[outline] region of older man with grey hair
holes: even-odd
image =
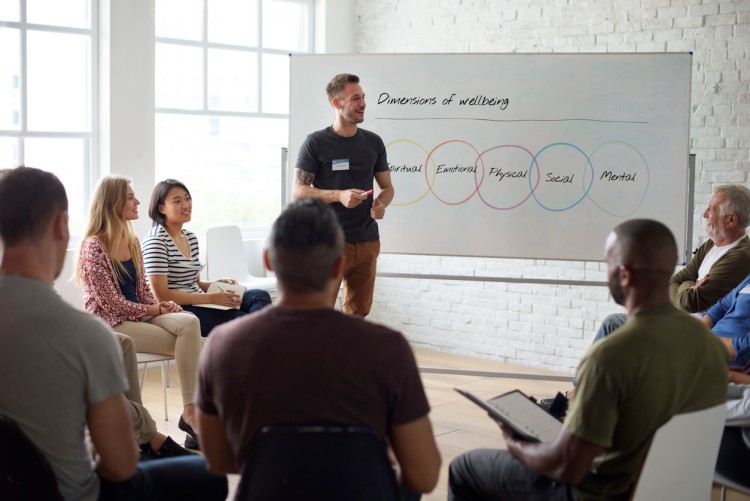
[[[706,221],[706,232],[709,239],[696,250],[693,257],[684,269],[672,276],[669,282],[669,293],[671,301],[677,306],[699,317],[741,282],[750,272],[750,240],[745,232],[750,223],[750,189],[740,184],[728,184],[716,187],[703,216]],[[605,318],[596,335],[595,342],[605,337],[625,323],[626,314],[610,314]]]

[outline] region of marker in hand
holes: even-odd
[[[374,191],[375,190],[371,189],[363,193],[363,195],[368,196],[368,195],[372,195]]]

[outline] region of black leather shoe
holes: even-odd
[[[193,455],[197,455],[197,453],[188,450],[180,446],[169,437],[167,437],[165,441],[159,449],[155,457],[157,459],[172,457],[186,456]]]
[[[185,438],[184,445],[186,449],[196,450],[200,450],[200,447],[196,440],[191,437],[190,435],[186,435]]]
[[[181,415],[178,425],[179,429],[187,433],[186,439],[184,444],[186,448],[196,450],[200,450],[200,448],[198,440],[197,435],[191,426],[186,422]]]
[[[147,461],[155,459],[156,455],[153,451],[149,443],[139,444],[139,461]]]
[[[544,399],[541,400],[538,405],[549,413],[558,420],[563,421],[566,415],[568,407],[568,400],[566,396],[559,392],[554,398]]]
[[[171,437],[166,437],[166,439],[157,452],[154,452],[150,444],[146,443],[140,445],[140,454],[139,461],[147,461],[165,458],[193,455],[197,455],[198,454],[182,447],[172,440]]]

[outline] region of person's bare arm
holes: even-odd
[[[337,190],[325,190],[316,188],[312,186],[315,175],[301,169],[295,169],[295,178],[293,191],[292,195],[294,200],[308,197],[320,199],[327,203],[334,203],[339,202],[347,208],[352,208],[358,206],[370,195],[366,195],[364,190],[357,189]]]
[[[431,423],[429,417],[425,416],[408,423],[391,426],[390,430],[392,447],[401,469],[401,484],[412,491],[426,493],[432,491],[437,482],[441,461],[440,455],[434,439]]]
[[[133,436],[133,427],[128,413],[126,399],[122,394],[118,394],[89,407],[87,413],[87,422],[92,442],[98,456],[96,471],[101,477],[109,481],[118,483],[129,479],[135,472],[137,465],[136,445]]]
[[[197,408],[196,411],[196,429],[209,471],[215,474],[219,474],[238,473],[233,457],[230,445],[224,431],[223,425],[218,415],[208,414]]]
[[[727,349],[729,357],[729,362],[735,361],[737,357],[737,353],[734,347],[733,342],[733,338],[725,337],[719,337],[719,340],[724,344]]]
[[[381,191],[373,202],[373,205],[371,209],[371,216],[375,219],[381,219],[384,217],[385,209],[391,202],[394,199],[395,191],[391,180],[390,171],[375,172],[375,180]]]
[[[566,427],[562,427],[560,433],[553,443],[533,443],[515,439],[507,427],[501,425],[509,452],[534,471],[551,479],[574,485],[580,483],[589,471],[594,458],[603,452],[605,448],[571,434]]]

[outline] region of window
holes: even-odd
[[[281,210],[281,150],[288,142],[289,52],[309,52],[312,47],[312,18],[313,0],[156,0],[155,139],[157,180],[176,178],[186,184],[193,198],[193,214],[190,229],[201,235],[207,227],[228,224],[237,224],[244,228],[269,226]]]
[[[91,180],[98,178],[95,162],[95,96],[98,83],[94,64],[97,35],[94,22],[96,3],[89,0],[3,0],[0,4],[0,121],[0,166],[7,168],[23,164],[54,172],[65,185],[69,199],[71,234],[76,235],[83,231]]]

